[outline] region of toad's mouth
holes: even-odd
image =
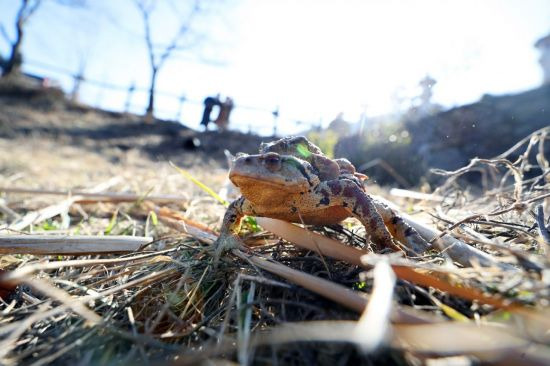
[[[295,182],[293,182],[282,177],[276,176],[267,176],[263,174],[253,173],[233,172],[229,174],[229,178],[236,186],[240,187],[244,185],[250,185],[254,183],[258,183],[264,186],[271,186],[276,187],[300,185]]]

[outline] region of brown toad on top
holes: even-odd
[[[352,164],[345,159],[333,160],[323,155],[320,149],[304,137],[289,137],[267,144],[262,144],[259,155],[242,155],[237,158],[229,174],[231,181],[241,190],[242,196],[230,204],[224,217],[220,237],[215,245],[218,253],[235,246],[242,218],[246,215],[269,217],[299,223],[322,225],[335,224],[351,216],[357,218],[365,227],[367,233],[378,250],[385,248],[397,249],[394,238],[403,244],[408,252],[420,254],[429,248],[429,244],[413,229],[404,222],[401,217],[385,205],[372,199],[365,191],[361,181],[365,176],[356,172]]]
[[[324,155],[319,148],[303,136],[293,136],[283,138],[279,140],[268,143],[262,143],[260,147],[260,154],[264,154],[270,152],[274,152],[283,155],[291,155],[306,161],[310,163],[315,169],[320,180],[325,181],[339,178],[344,175],[348,179],[355,180],[362,187],[361,181],[368,178],[364,175],[356,172],[355,167],[347,159],[341,158],[333,160]]]

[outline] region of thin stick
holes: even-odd
[[[38,311],[32,314],[28,317],[18,322],[11,324],[5,328],[9,328],[13,329],[10,335],[0,343],[0,360],[13,348],[15,340],[34,323],[43,319],[55,316],[68,310],[75,307],[82,306],[88,302],[113,294],[138,285],[145,286],[153,282],[157,283],[178,274],[178,270],[174,268],[169,268],[157,272],[153,272],[148,275],[142,277],[114,287],[99,293],[79,297],[68,300],[61,305],[47,311]],[[26,274],[22,274],[23,276],[20,280],[26,281]]]
[[[258,224],[268,230],[300,247],[313,251],[320,252],[324,255],[332,257],[368,269],[373,268],[368,262],[369,252],[343,244],[338,241],[313,232],[308,232],[304,229],[284,221],[268,218],[264,218],[256,217]],[[509,304],[501,298],[485,296],[482,292],[474,288],[457,286],[444,281],[435,276],[419,272],[408,266],[397,264],[392,264],[392,268],[398,278],[409,281],[422,286],[431,287],[471,300],[476,300],[500,308],[514,307],[514,304]]]
[[[490,166],[495,167],[500,164],[506,166],[511,172],[514,176],[514,196],[517,204],[521,201],[522,187],[522,171],[511,162],[509,160],[501,158],[502,159],[485,159],[475,158],[471,159],[470,163],[466,166],[454,171],[446,171],[442,169],[433,168],[429,170],[434,174],[451,177],[455,179],[463,174],[471,171],[473,167],[479,164],[486,164]]]
[[[440,202],[445,202],[446,198],[439,195],[422,193],[423,192],[418,192],[410,190],[396,188],[392,188],[389,193],[393,196],[399,197],[410,198],[420,200]]]
[[[354,334],[354,339],[360,346],[363,352],[371,352],[377,349],[386,340],[390,330],[390,317],[393,304],[393,295],[396,282],[396,277],[387,260],[384,258],[377,262],[373,271],[374,282],[370,300],[368,305],[358,321]]]
[[[509,155],[514,152],[520,147],[532,138],[530,137],[537,134],[545,133],[550,131],[550,127],[544,127],[540,129],[527,136],[519,141],[513,146],[506,151],[502,153],[496,157],[497,159],[501,158],[505,158]]]
[[[288,280],[293,283],[301,286],[343,305],[348,308],[360,313],[365,309],[368,299],[347,288],[330,281],[299,271],[293,269],[278,263],[262,258],[257,255],[247,255],[243,252],[239,250],[232,250],[233,254],[240,258],[251,262],[258,267],[264,269]]]
[[[5,204],[5,200],[1,199],[0,200],[0,212],[1,212],[5,215],[11,220],[16,220],[20,218],[20,217],[21,216],[11,209]]]
[[[382,168],[396,180],[400,184],[404,187],[411,187],[411,184],[392,167],[389,163],[384,160],[380,158],[376,158],[358,167],[357,170],[359,172],[363,172],[372,167],[378,165]]]
[[[287,267],[281,264],[267,260],[255,254],[249,255],[235,248],[232,253],[258,267],[276,274],[291,282],[306,288],[358,312],[362,312],[366,305],[367,300],[350,289],[334,283]],[[367,252],[340,244],[343,247],[351,250],[343,252],[340,247],[335,247],[330,244],[335,241],[315,233],[309,233],[317,236],[315,239],[303,233],[305,230],[283,221],[257,217],[258,223],[263,226],[261,221],[265,220],[275,223],[282,223],[300,230],[301,237],[307,237],[311,242],[311,250],[320,251],[325,255],[345,260],[350,263],[363,266],[360,257]],[[159,211],[159,218],[177,230],[185,232],[194,237],[210,244],[215,240],[216,236],[203,227],[183,218],[170,218],[170,210]],[[397,309],[394,315],[394,321],[407,322],[427,322],[426,318],[411,311],[404,311]],[[328,240],[320,245],[317,237]]]
[[[251,262],[258,267],[278,275],[293,283],[303,287],[344,306],[359,313],[363,312],[368,302],[366,295],[362,296],[356,292],[336,283],[290,268],[277,262],[271,261],[254,254],[250,255],[238,249],[235,249],[231,252],[238,257],[247,261]],[[420,316],[413,312],[398,308],[393,312],[391,317],[393,322],[416,323],[422,323],[435,321],[428,317]]]
[[[255,218],[259,225],[279,236],[301,247],[359,266],[370,269],[370,265],[363,260],[370,252],[345,245],[337,241],[316,233],[307,231],[297,226],[284,221],[262,217]],[[413,269],[403,265],[392,265],[393,270],[399,278],[424,286],[430,286],[467,299],[479,301],[500,308],[514,307],[514,304],[509,304],[497,297],[488,297],[478,290],[473,288],[455,286],[430,275],[418,272]],[[213,235],[189,221],[180,222],[175,219],[171,219],[173,224],[180,224],[177,228],[206,242],[212,242]],[[496,261],[492,260],[490,265],[499,265]],[[457,241],[466,246],[468,245],[453,238],[453,242]]]
[[[71,205],[80,200],[84,196],[75,195],[60,202],[37,211],[31,212],[24,216],[24,217],[8,226],[7,230],[20,231],[31,225],[38,223],[63,213],[68,211]],[[83,193],[89,193],[94,194],[109,188],[120,181],[120,177],[115,177],[108,180],[87,190]]]
[[[515,333],[511,327],[504,325],[467,323],[463,322],[447,322],[442,323],[407,325],[397,324],[393,326],[393,333],[390,340],[392,348],[400,349],[422,358],[441,357],[452,355],[470,355],[483,362],[493,364],[524,365],[549,365],[550,357],[545,346],[531,342]],[[288,322],[268,329],[264,332],[258,332],[251,341],[251,347],[267,346],[274,347],[281,344],[298,344],[298,342],[351,342],[357,344],[356,340],[352,338],[358,322],[344,320],[318,321],[314,320],[303,322]],[[202,347],[200,351],[187,355],[182,355],[172,362],[171,366],[203,364],[217,356],[230,354],[236,348],[236,342],[232,339],[228,339],[219,345]],[[449,361],[445,364],[457,364]]]
[[[202,242],[207,244],[211,244],[216,240],[217,236],[213,232],[203,225],[195,222],[191,222],[179,213],[164,207],[161,208],[149,202],[144,202],[144,206],[149,210],[154,211],[158,216],[159,220],[168,226],[178,231],[187,233]]]
[[[88,321],[90,325],[99,323],[102,319],[98,314],[91,310],[82,302],[75,302],[73,298],[65,291],[58,288],[46,279],[35,278],[24,280],[24,283],[39,292],[47,296],[52,299],[60,302]]]
[[[443,251],[447,254],[455,261],[466,267],[472,267],[472,262],[476,262],[483,266],[492,267],[499,267],[508,270],[517,270],[513,266],[500,262],[487,253],[470,246],[463,242],[447,234],[441,232],[425,224],[419,222],[406,214],[399,212],[394,204],[380,197],[372,195],[374,199],[381,201],[398,212],[408,224],[416,230],[425,240],[430,241],[435,238],[439,238],[435,242],[439,247],[440,251]]]
[[[140,195],[132,193],[105,192],[99,193],[95,193],[77,190],[73,191],[32,189],[9,187],[0,187],[0,191],[8,193],[17,193],[41,195],[74,196],[81,196],[82,198],[74,202],[84,203],[104,201],[115,202],[130,202],[143,200],[166,203],[173,202],[188,202],[188,197],[177,195]]]
[[[107,259],[70,260],[50,262],[41,262],[28,264],[9,272],[6,272],[0,275],[0,284],[2,281],[19,283],[24,278],[39,271],[42,271],[58,269],[66,267],[76,267],[74,268],[89,266],[115,264],[129,262],[157,256],[176,251],[180,248],[171,248],[166,250],[137,255],[131,257]]]
[[[489,246],[496,249],[508,252],[509,253],[516,257],[519,265],[529,270],[535,270],[539,272],[543,270],[541,266],[530,259],[528,254],[522,251],[512,248],[497,241],[491,239],[467,226],[462,226],[459,228],[470,236],[461,235],[460,233],[453,233],[460,239],[465,239]],[[452,219],[440,211],[437,216],[433,216],[443,221],[452,222]],[[476,223],[484,225],[494,225],[498,226],[501,225],[509,228],[510,226],[498,223],[479,221],[472,221],[472,223]],[[527,236],[532,234],[526,232]],[[515,230],[519,230],[518,228],[514,228]]]
[[[45,318],[44,315],[48,316],[53,315],[57,315],[51,310],[47,311],[47,309],[50,305],[47,303],[42,304],[36,312],[32,313],[27,317],[23,319],[18,322],[11,325],[13,329],[10,334],[6,335],[0,343],[0,360],[3,360],[6,355],[16,346],[16,342],[19,337],[33,324],[37,321]]]
[[[550,232],[548,228],[545,223],[543,206],[542,205],[538,205],[536,209],[536,220],[538,228],[539,234],[540,235],[542,240],[546,245],[550,245]],[[546,252],[548,248],[543,247],[545,248],[540,248],[545,252]]]
[[[79,255],[117,253],[137,252],[144,245],[152,241],[153,237],[125,236],[76,236],[54,235],[0,235],[0,254],[24,254],[47,255]]]
[[[19,220],[12,224],[7,227],[7,230],[14,231],[20,231],[33,224],[37,224],[48,219],[68,211],[71,205],[81,198],[81,196],[73,196],[58,203],[44,208],[37,211],[34,211],[27,214]]]
[[[338,259],[357,266],[362,266],[361,256],[370,254],[368,251],[349,246],[327,237],[314,232],[307,231],[297,226],[284,221],[262,217],[256,217],[257,223],[265,229],[301,247],[321,254],[330,257]]]

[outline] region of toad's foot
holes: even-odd
[[[411,252],[410,255],[420,255],[431,248],[431,245],[423,238],[420,235],[415,229],[408,225],[400,215],[385,204],[381,202],[374,200],[375,208],[382,217],[386,226],[392,235],[400,242]]]
[[[245,198],[241,197],[231,203],[225,213],[219,238],[214,243],[212,247],[213,248],[215,263],[217,263],[222,254],[227,251],[238,247],[242,245],[242,241],[239,239],[238,234],[241,226],[241,222],[245,214],[253,213],[250,203]]]
[[[213,255],[214,259],[214,263],[217,264],[222,255],[229,250],[237,248],[243,245],[242,242],[237,235],[231,234],[224,234],[222,233],[217,240],[213,243],[212,248]]]

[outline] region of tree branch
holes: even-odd
[[[186,20],[182,21],[182,22],[178,31],[172,40],[172,41],[165,49],[160,58],[158,63],[158,67],[160,68],[173,51],[178,48],[178,43],[183,35],[188,32],[191,26],[192,21],[200,11],[199,0],[195,0],[193,6],[189,15]]]
[[[22,0],[21,6],[18,11],[16,17],[16,33],[17,31],[16,39],[13,43],[13,45],[18,42],[18,40],[22,37],[23,27],[25,20],[25,11],[28,5],[28,0]]]
[[[149,91],[149,101],[146,114],[146,119],[152,121],[154,109],[154,98],[156,81],[158,72],[174,50],[181,46],[178,45],[181,39],[190,29],[191,21],[200,10],[199,5],[199,0],[195,0],[192,7],[189,12],[188,16],[181,22],[177,32],[173,37],[170,43],[165,47],[159,47],[153,43],[153,37],[151,27],[151,15],[154,9],[155,1],[135,0],[134,1],[143,18],[145,35],[144,36],[149,57],[151,69],[151,81]],[[176,5],[170,3],[173,7]]]
[[[23,14],[22,13],[23,19],[22,17],[23,22],[26,22],[31,15],[37,10],[41,3],[41,0],[35,0],[28,8],[28,1],[26,0],[24,2],[24,6],[25,8]]]
[[[141,1],[135,0],[136,4],[141,13],[144,22],[145,32],[145,39],[150,61],[151,65],[153,69],[157,68],[155,57],[154,46],[152,41],[150,23],[150,13],[153,9],[155,3],[149,3],[149,6],[146,6],[145,1]]]

